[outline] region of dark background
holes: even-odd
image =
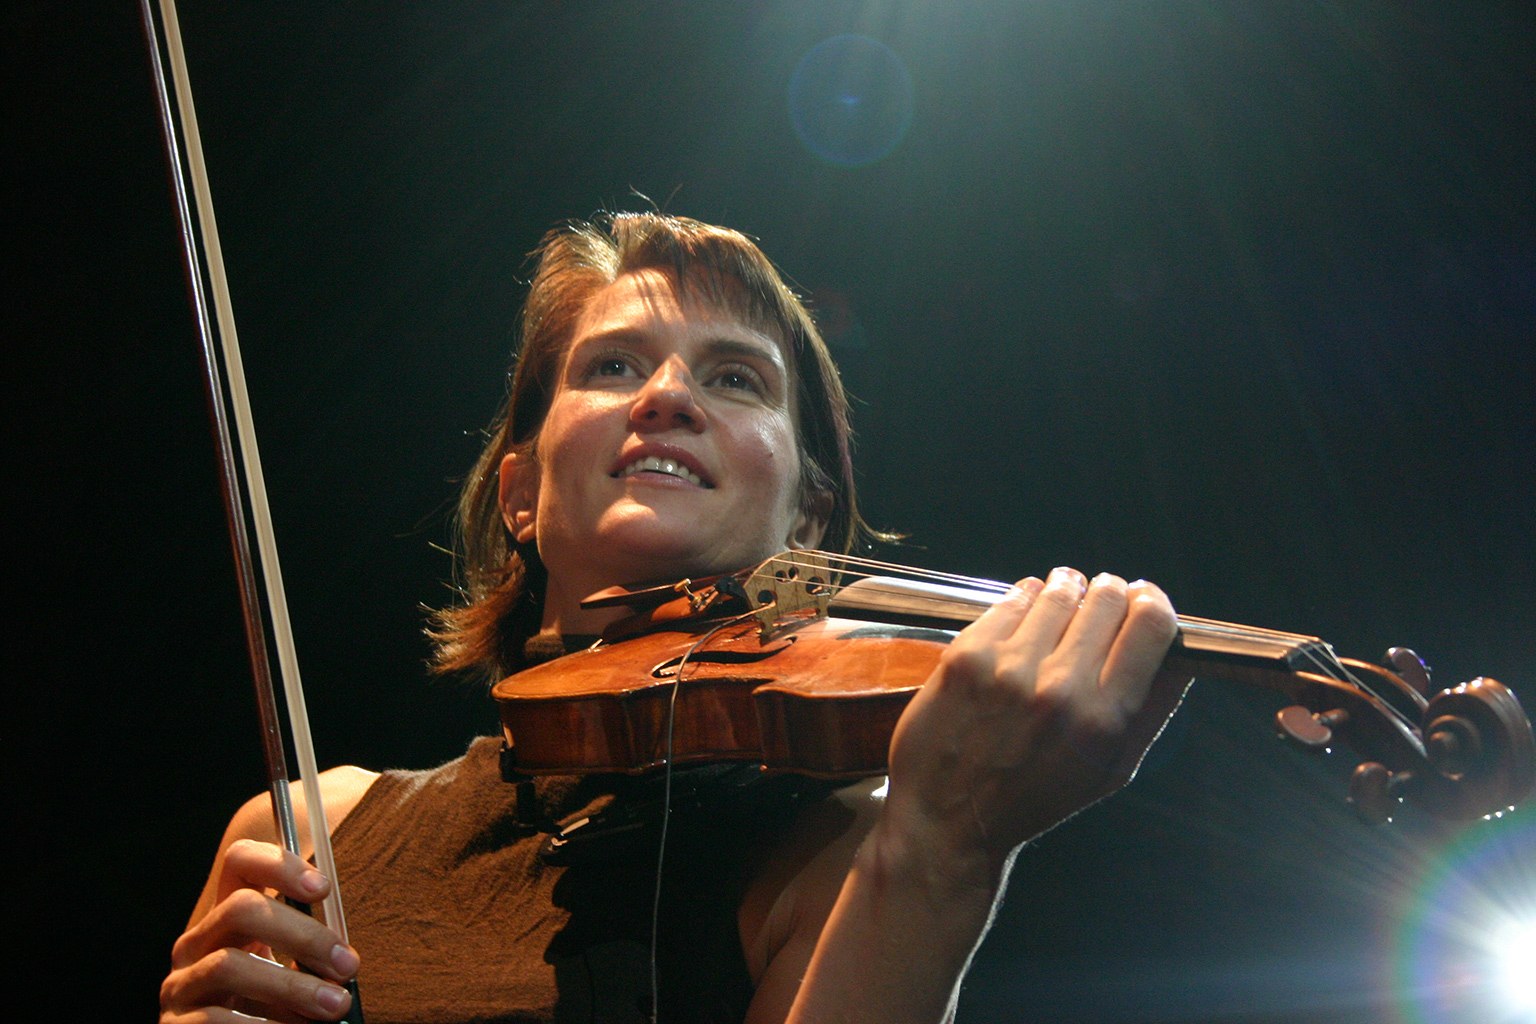
[[[1531,538],[1536,220],[1531,196],[1536,78],[1532,4],[870,2],[594,3],[188,5],[181,16],[320,760],[416,768],[452,757],[494,714],[470,685],[427,677],[421,607],[447,600],[446,510],[500,394],[528,250],[554,221],[645,202],[749,231],[824,312],[856,406],[864,501],[875,524],[911,534],[900,560],[1007,578],[1065,563],[1159,580],[1184,612],[1322,635],[1344,654],[1372,659],[1391,643],[1418,648],[1445,684],[1494,675],[1536,707]],[[142,31],[131,8],[8,13],[13,116],[10,395],[14,484],[11,757],[25,955],[67,971],[48,1004],[146,1016],[227,815],[262,783],[242,637]],[[1270,697],[1202,683],[1133,787],[1027,850],[964,996],[962,1021],[1483,1021],[1474,948],[1489,904],[1536,913],[1533,812],[1446,832],[1413,815],[1385,833],[1355,823],[1344,803],[1348,752],[1313,761],[1271,739]],[[905,62],[915,99],[908,130],[882,160],[845,167],[811,153],[794,132],[785,97],[799,59],[841,32],[878,38]]]

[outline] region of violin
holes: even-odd
[[[900,715],[957,631],[1008,592],[1005,584],[812,551],[786,551],[752,568],[706,580],[609,588],[584,600],[583,607],[630,609],[592,648],[514,674],[494,686],[505,742],[503,765],[508,778],[575,772],[643,773],[668,766],[725,762],[757,763],[766,771],[842,780],[884,774],[890,740]],[[1411,649],[1392,648],[1381,665],[1340,657],[1319,638],[1181,615],[1164,671],[1267,688],[1291,701],[1275,716],[1279,735],[1306,748],[1323,749],[1341,741],[1363,757],[1350,780],[1350,800],[1363,819],[1384,823],[1402,801],[1454,822],[1502,813],[1526,797],[1536,781],[1536,740],[1516,694],[1493,678],[1479,678],[1433,693],[1428,670]]]

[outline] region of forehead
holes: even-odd
[[[707,281],[693,280],[680,290],[672,274],[652,267],[621,274],[617,279],[592,293],[583,304],[570,341],[572,348],[589,339],[626,335],[639,338],[662,333],[702,333],[761,343],[783,363],[789,361],[785,345],[769,325],[760,324],[745,313],[745,296],[734,302],[728,292],[737,286],[727,285],[725,289],[711,288]]]

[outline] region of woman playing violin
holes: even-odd
[[[655,846],[621,846],[564,864],[550,855],[541,830],[643,798],[645,780],[588,776],[512,786],[499,779],[494,739],[478,741],[463,758],[428,772],[327,771],[321,778],[355,949],[314,919],[273,897],[317,901],[332,882],[276,844],[265,796],[236,813],[162,988],[162,1023],[340,1018],[349,998],[335,982],[358,975],[370,1021],[721,1021],[936,1022],[952,1018],[965,969],[987,929],[1019,847],[1127,782],[1180,697],[1183,682],[1157,673],[1176,628],[1170,602],[1154,584],[1061,569],[1019,581],[1007,597],[959,635],[900,719],[889,752],[889,784],[740,790],[740,811],[699,783],[710,812],[680,819],[658,884]],[[855,499],[846,397],[811,316],[744,235],[682,218],[643,213],[561,228],[546,237],[525,309],[513,388],[460,504],[466,601],[438,617],[439,667],[497,677],[587,644],[624,611],[584,609],[581,599],[610,585],[734,572],[788,548],[849,549],[865,530]],[[660,975],[653,1008],[648,957]]]

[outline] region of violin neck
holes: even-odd
[[[1210,676],[1252,678],[1253,673],[1290,675],[1331,661],[1335,655],[1320,638],[1188,616],[1178,616],[1179,633],[1164,664],[1170,670]],[[1006,592],[979,589],[898,578],[871,576],[843,586],[828,602],[828,614],[920,628],[959,629],[976,619]]]

